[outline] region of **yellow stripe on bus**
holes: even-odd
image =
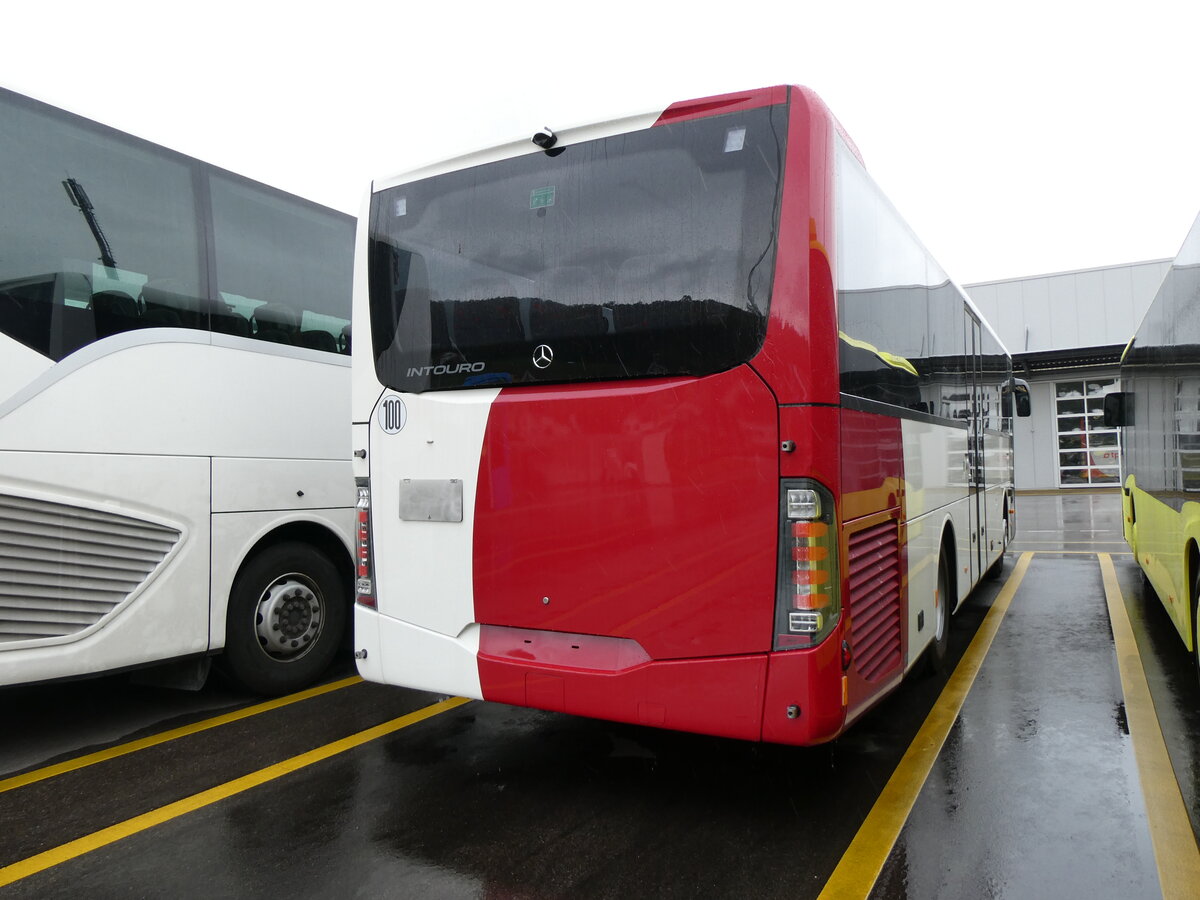
[[[0,888],[212,804],[428,719],[470,702],[467,698],[454,697],[373,727],[159,808],[116,824],[0,869]]]
[[[171,730],[41,768],[19,775],[0,780],[0,793],[11,790],[194,734],[213,728],[241,720],[363,682],[360,676],[348,678],[275,699]]]
[[[1003,619],[1030,564],[1033,552],[1025,552],[1021,556],[935,704],[819,896],[819,900],[861,900],[869,895],[903,827],[970,689]]]
[[[1193,897],[1200,882],[1200,851],[1164,740],[1113,563],[1108,554],[1098,554],[1114,639],[1127,719],[1145,802],[1149,829],[1164,898]]]

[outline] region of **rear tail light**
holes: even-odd
[[[356,478],[357,492],[355,540],[356,569],[355,588],[356,602],[365,607],[376,608],[377,604],[374,594],[372,557],[371,559],[370,498],[369,478]]]
[[[785,481],[781,485],[781,521],[774,649],[781,650],[815,646],[833,632],[840,615],[840,597],[837,558],[837,546],[833,496],[824,488],[812,480]]]

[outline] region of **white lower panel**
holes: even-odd
[[[358,670],[364,679],[438,693],[481,699],[482,695],[477,660],[479,645],[479,625],[472,624],[455,638],[421,628],[380,614],[360,606],[355,606],[355,649],[367,651],[367,658],[358,660]]]
[[[399,394],[405,409],[401,429],[391,434],[382,427],[378,407],[370,426],[370,453],[372,552],[379,613],[428,631],[454,637],[475,621],[473,586],[474,547],[473,538],[475,504],[484,439],[491,405],[500,392],[496,389]],[[454,480],[462,491],[462,521],[416,521],[401,519],[401,483],[406,479],[444,484]],[[394,652],[385,639],[384,651],[390,658]],[[385,398],[394,400],[398,395],[386,394]]]

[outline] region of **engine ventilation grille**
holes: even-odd
[[[849,539],[848,603],[851,617],[851,636],[856,671],[866,680],[873,681],[890,672],[901,664],[901,605],[900,600],[901,572],[897,522],[889,521],[852,534]]]
[[[123,515],[36,499],[0,494],[0,645],[73,635],[99,622],[132,593],[160,565],[180,537],[179,530]]]

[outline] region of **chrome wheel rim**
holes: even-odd
[[[320,591],[311,579],[301,573],[288,573],[274,580],[262,593],[256,608],[256,632],[260,646],[268,656],[281,661],[292,661],[306,655],[315,644],[323,626],[323,601]]]

